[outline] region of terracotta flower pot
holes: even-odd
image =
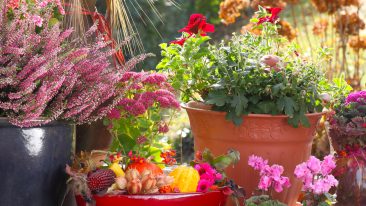
[[[218,190],[214,192],[202,193],[181,193],[163,194],[141,195],[118,195],[94,196],[95,204],[97,206],[120,206],[124,205],[129,206],[224,206],[226,202],[227,196]],[[76,196],[78,206],[87,206],[81,196]]]
[[[296,165],[307,160],[310,156],[313,139],[317,123],[321,117],[323,113],[308,114],[307,116],[311,124],[309,128],[304,127],[294,128],[287,123],[287,116],[281,115],[276,116],[268,115],[251,114],[244,117],[244,123],[240,126],[236,126],[231,122],[225,119],[226,113],[222,112],[211,111],[209,106],[200,104],[195,102],[190,102],[184,107],[187,111],[190,120],[191,128],[193,133],[196,150],[202,150],[208,148],[216,155],[224,153],[231,148],[238,150],[241,155],[241,159],[238,165],[227,170],[228,175],[235,180],[237,184],[244,187],[248,196],[253,193],[257,186],[259,181],[259,174],[247,165],[249,156],[253,154],[269,159],[269,164],[279,164],[284,166],[285,170],[284,175],[289,177],[292,185],[289,189],[285,190],[280,194],[275,195],[279,200],[291,206],[296,205],[296,201],[301,191],[302,183],[296,179],[293,174]]]

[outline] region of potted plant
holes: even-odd
[[[323,61],[313,61],[300,56],[298,45],[289,43],[278,35],[276,23],[281,9],[277,8],[264,9],[260,8],[255,18],[251,19],[257,30],[261,31],[259,35],[248,33],[241,35],[234,34],[230,40],[214,45],[207,44],[210,38],[205,33],[214,31],[203,15],[192,15],[187,26],[181,30],[183,34],[181,38],[168,44],[161,44],[163,58],[157,68],[170,75],[171,84],[181,93],[182,100],[186,102],[193,100],[184,106],[188,113],[195,142],[195,148],[199,150],[206,147],[212,148],[214,153],[221,153],[229,148],[234,148],[240,151],[242,159],[237,168],[228,170],[228,174],[232,177],[251,194],[255,188],[259,177],[245,164],[249,156],[254,153],[286,167],[284,174],[290,178],[292,186],[282,194],[280,200],[290,205],[294,205],[301,189],[301,182],[296,180],[292,172],[297,164],[306,160],[310,155],[313,136],[318,120],[322,117],[323,101],[327,101],[329,97],[325,92],[331,88],[321,70]],[[319,56],[327,60],[327,48],[320,49]]]
[[[130,69],[138,62],[145,58],[145,55],[137,57],[123,67],[117,68],[110,66],[108,59],[115,51],[109,48],[109,42],[104,42],[101,35],[94,36],[98,25],[94,25],[85,35],[86,39],[93,36],[96,38],[88,43],[81,40],[68,41],[68,37],[73,30],[62,30],[59,23],[63,17],[64,11],[60,1],[15,1],[0,1],[0,117],[0,136],[1,140],[0,149],[0,174],[4,180],[0,188],[0,195],[1,203],[5,205],[27,205],[42,206],[59,205],[63,198],[66,187],[66,176],[63,171],[64,165],[70,161],[74,145],[75,124],[92,122],[106,116],[124,95],[124,89],[119,82],[126,70]]]
[[[335,105],[333,110],[329,117],[329,133],[333,147],[337,153],[337,166],[335,174],[339,182],[337,193],[337,205],[362,205],[366,204],[366,198],[365,194],[366,188],[365,177],[365,168],[366,160],[365,156],[366,146],[365,147],[366,139],[366,91],[358,91],[350,94]]]

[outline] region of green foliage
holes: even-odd
[[[259,196],[254,196],[246,200],[245,201],[245,205],[248,206],[287,206],[286,204],[282,203],[277,200],[273,200],[267,195],[263,195]]]
[[[240,159],[240,153],[237,151],[232,149],[228,150],[227,154],[215,157],[213,156],[212,152],[208,149],[206,148],[202,153],[202,158],[203,162],[206,162],[215,167],[218,172],[223,173],[224,173],[224,170],[231,165],[233,165],[237,164]]]
[[[211,63],[207,57],[211,55],[208,47],[202,45],[206,43],[210,38],[206,36],[205,37],[189,38],[185,43],[184,48],[176,44],[169,44],[164,43],[159,46],[162,48],[161,54],[163,58],[157,66],[157,69],[161,70],[169,74],[175,74],[171,79],[171,83],[175,90],[180,91],[182,100],[186,102],[193,98],[196,99],[197,95],[205,96],[205,92],[212,82],[210,80],[210,73],[209,68]]]

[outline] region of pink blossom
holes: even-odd
[[[258,186],[259,189],[266,191],[269,191],[267,190],[271,187],[272,181],[271,177],[264,175],[265,176],[261,176]]]
[[[336,166],[336,163],[333,156],[331,155],[329,155],[325,157],[321,164],[321,172],[323,176],[329,175],[333,170]]]
[[[289,188],[291,185],[288,177],[281,177],[276,181],[274,181],[273,186],[276,192],[280,193],[281,192],[282,192],[284,187],[285,187]]]
[[[258,156],[253,155],[251,156],[250,156],[248,161],[248,165],[252,167],[256,170],[261,170],[265,167],[264,166],[268,164],[268,160],[264,160],[262,157],[258,157]]]
[[[43,24],[43,20],[40,16],[36,15],[32,15],[31,18],[34,24],[39,27],[42,27]]]
[[[139,143],[140,145],[145,143],[148,139],[144,136],[139,136],[141,137],[138,137],[136,141],[138,145]]]
[[[197,190],[197,192],[208,192],[210,187],[212,186],[212,183],[205,179],[201,179],[198,183]]]
[[[313,174],[318,173],[320,172],[321,168],[321,161],[315,157],[313,156],[311,156],[307,162],[307,166]]]
[[[113,119],[120,119],[121,115],[120,111],[119,110],[114,108],[115,109],[112,109],[108,115],[108,118]]]

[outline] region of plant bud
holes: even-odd
[[[264,56],[260,59],[260,61],[261,63],[269,67],[271,68],[269,69],[273,69],[278,72],[279,71],[281,70],[280,66],[277,64],[281,61],[280,57],[279,57],[275,55],[266,55]],[[267,69],[268,71],[268,68]]]

